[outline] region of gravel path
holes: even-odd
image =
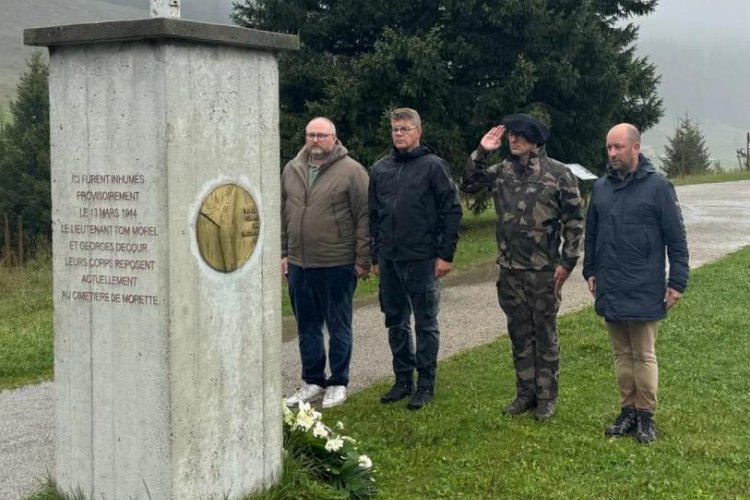
[[[52,383],[45,383],[0,393],[0,499],[17,499],[31,491],[52,467],[53,420]],[[750,244],[750,181],[730,183],[694,185],[677,188],[687,228],[691,268],[697,267]],[[471,348],[491,342],[505,332],[505,319],[497,304],[494,288],[495,266],[480,266],[460,275],[449,276],[444,283],[441,306],[441,359]],[[391,377],[390,359],[381,312],[375,303],[358,306],[355,315],[355,348],[352,361],[350,390],[358,390]],[[562,313],[573,312],[592,303],[578,266],[565,286]],[[283,394],[290,394],[299,382],[300,365],[296,342],[292,341],[283,344]]]

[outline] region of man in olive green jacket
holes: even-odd
[[[305,131],[306,145],[284,168],[281,179],[282,235],[282,271],[288,282],[291,304],[297,322],[303,384],[298,391],[287,400],[289,407],[313,400],[324,393],[323,408],[335,406],[345,401],[353,342],[352,329],[352,299],[357,279],[368,278],[370,265],[368,219],[368,176],[363,166],[348,156],[348,151],[336,137],[335,125],[327,118],[319,117],[309,121]],[[331,377],[326,378],[326,353],[322,328],[325,322],[330,336],[328,353]]]

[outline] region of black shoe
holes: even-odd
[[[657,430],[653,418],[653,412],[642,410],[637,410],[637,427],[635,437],[638,443],[645,444],[649,444],[657,440]]]
[[[535,416],[537,420],[542,421],[548,421],[554,415],[556,404],[555,400],[549,399],[551,400],[537,400],[537,403],[535,411]]]
[[[534,398],[524,397],[516,397],[511,404],[504,408],[503,407],[502,413],[506,415],[519,415],[532,409],[536,408],[536,401]]]
[[[433,399],[433,389],[428,387],[417,387],[417,390],[415,391],[407,405],[410,410],[419,410],[427,404]]]
[[[408,397],[412,394],[413,390],[413,385],[409,383],[403,382],[397,382],[389,391],[380,398],[380,402],[383,404],[387,404],[399,401]]]
[[[637,411],[633,408],[623,407],[620,414],[612,425],[607,428],[604,433],[606,437],[622,437],[634,435],[636,433],[637,423]]]

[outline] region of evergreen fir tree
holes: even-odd
[[[369,166],[391,148],[386,112],[394,106],[408,106],[417,109],[424,119],[424,141],[450,162],[457,175],[485,132],[506,114],[527,111],[550,124],[552,135],[547,149],[550,156],[563,161],[580,163],[600,171],[606,162],[602,141],[612,124],[625,120],[645,130],[654,125],[662,115],[662,104],[656,93],[659,78],[652,63],[634,56],[638,30],[628,19],[654,11],[656,0],[599,0],[595,2],[563,0],[418,0],[412,1],[374,0],[363,2],[356,0],[244,0],[235,4],[233,18],[240,26],[299,34],[302,51],[280,55],[282,160],[293,158],[302,143],[303,126],[314,115],[325,115],[335,122],[341,138],[357,159]]]
[[[41,52],[35,51],[27,62],[28,70],[22,75],[18,85],[16,98],[10,104],[10,119],[2,127],[0,137],[0,221],[5,213],[14,224],[18,216],[22,217],[24,232],[28,240],[40,235],[49,238],[51,234],[50,161],[48,78],[48,69]],[[0,231],[0,240],[5,237]]]
[[[681,118],[673,136],[668,139],[668,143],[665,147],[665,155],[662,167],[666,174],[670,178],[704,174],[710,169],[710,160],[704,137],[697,124],[687,116]]]

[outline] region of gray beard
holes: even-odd
[[[330,155],[329,153],[313,153],[312,150],[309,154],[309,161],[316,164],[322,164],[327,160]]]

